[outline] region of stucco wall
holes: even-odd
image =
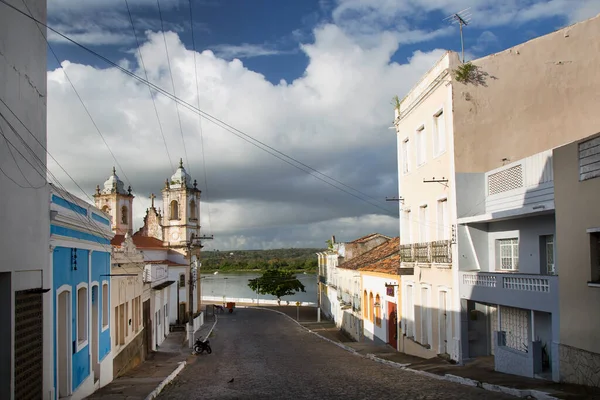
[[[596,132],[600,123],[600,116],[598,112],[600,77],[598,70],[600,63],[600,17],[596,17],[519,45],[505,51],[472,61],[484,75],[485,84],[465,84],[453,81],[454,98],[455,163],[457,172],[484,172],[501,166],[503,157],[515,161],[536,153],[588,136]]]
[[[597,312],[596,304],[600,304],[600,288],[588,286],[587,282],[591,280],[590,239],[586,229],[600,227],[600,209],[598,205],[598,196],[600,192],[600,177],[579,182],[578,143],[576,142],[554,150],[555,185],[557,262],[559,266],[560,315],[561,369],[561,380],[563,376],[563,369],[572,371],[569,381],[580,383],[583,375],[583,365],[600,365],[600,343],[597,338],[600,327],[600,319],[589,317]],[[581,366],[569,365],[571,361],[575,363],[582,362]],[[586,364],[582,361],[593,360]],[[567,346],[563,350],[562,345]]]

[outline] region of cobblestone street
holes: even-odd
[[[197,361],[189,365],[160,395],[160,399],[382,399],[474,399],[483,397],[487,399],[507,399],[512,397],[423,376],[354,355],[308,332],[286,317],[271,311],[251,309],[236,309],[235,313],[219,315],[219,321],[210,339],[213,351],[212,355],[199,355]]]

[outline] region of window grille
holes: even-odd
[[[528,333],[528,322],[530,314],[527,310],[509,307],[504,307],[500,306],[501,318],[501,330],[506,333],[506,346],[519,351],[528,352],[528,346],[529,342]]]
[[[521,164],[498,172],[488,176],[488,195],[492,195],[523,187],[523,173]]]
[[[511,238],[509,239],[503,239],[499,240],[500,262],[500,269],[502,270],[513,271],[518,270],[518,238]]]
[[[600,177],[600,137],[597,137],[579,144],[579,163],[580,181]]]

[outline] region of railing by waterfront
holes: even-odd
[[[205,303],[223,304],[224,303],[231,302],[243,304],[266,305],[278,305],[277,299],[262,299],[250,298],[235,298],[224,296],[202,296],[202,302]],[[286,305],[295,306],[297,301],[291,300],[287,300],[283,298],[280,305]],[[317,306],[316,302],[300,302],[300,306]]]

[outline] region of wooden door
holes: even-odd
[[[397,349],[397,320],[396,303],[387,302],[388,318],[388,322],[387,320],[388,328],[388,343],[395,349]]]

